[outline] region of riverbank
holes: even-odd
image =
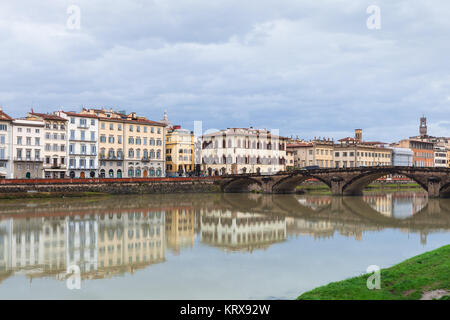
[[[28,199],[41,199],[62,198],[74,198],[95,197],[99,197],[112,196],[111,194],[99,192],[24,192],[19,193],[4,193],[0,194],[0,200],[5,200]]]
[[[299,296],[297,300],[398,300],[439,299],[450,300],[450,244],[440,248],[414,257],[392,267],[381,270],[381,288],[378,290],[369,290],[367,287],[367,279],[371,275],[367,274],[342,281],[336,282],[314,289]]]

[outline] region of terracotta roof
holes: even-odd
[[[0,120],[7,121],[11,121],[14,119],[12,118],[4,112],[1,109],[0,112]]]
[[[126,119],[110,118],[106,117],[99,117],[97,118],[101,121],[116,122],[134,124],[146,124],[150,125],[159,126],[165,127],[167,125],[162,123],[150,120],[138,119],[134,120]]]
[[[72,112],[60,111],[63,113],[69,116],[76,117],[78,117],[93,118],[97,119],[98,117],[96,115],[88,114],[83,114]]]
[[[338,140],[339,142],[346,141],[358,141],[354,138],[350,137],[348,137]]]
[[[299,142],[297,143],[288,143],[286,146],[287,148],[292,147],[290,148],[297,147],[310,147],[314,145],[311,143],[303,142]]]
[[[67,121],[67,119],[60,117],[56,115],[51,114],[37,113],[32,112],[29,114],[43,118],[45,120],[50,120],[63,121]]]

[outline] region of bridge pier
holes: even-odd
[[[428,197],[431,198],[439,198],[440,196],[441,183],[441,179],[437,177],[430,177],[428,180],[427,188],[428,192]]]
[[[340,177],[333,177],[331,180],[331,191],[332,195],[337,196],[342,196],[343,194],[343,188],[345,184],[345,180]]]

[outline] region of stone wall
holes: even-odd
[[[39,192],[56,192],[60,193],[83,192],[97,192],[113,194],[139,194],[162,193],[200,193],[221,192],[220,182],[215,180],[193,180],[191,181],[164,181],[122,182],[72,183],[62,183],[50,184],[46,183],[24,184],[0,184],[0,193],[16,193]]]

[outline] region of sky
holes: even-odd
[[[429,135],[450,136],[450,40],[450,0],[421,1],[417,0],[361,0],[357,1],[331,0],[312,1],[292,0],[95,0],[20,0],[0,2],[0,105],[10,116],[21,117],[33,108],[35,112],[51,112],[61,109],[78,111],[83,107],[103,107],[136,112],[154,120],[160,120],[165,109],[172,123],[193,129],[195,119],[203,122],[203,130],[252,126],[256,128],[279,129],[281,135],[304,138],[329,137],[337,139],[353,135],[354,128],[362,128],[364,139],[391,142],[418,134],[419,118],[424,114],[428,119]],[[371,4],[380,8],[380,29],[369,28],[367,22],[375,13],[366,11]]]

